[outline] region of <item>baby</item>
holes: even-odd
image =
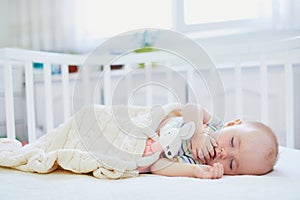
[[[196,130],[193,136],[188,142],[184,141],[176,159],[172,160],[162,157],[150,167],[150,171],[155,174],[170,176],[180,176],[202,178],[221,178],[223,174],[230,175],[239,175],[243,174],[254,175],[262,175],[271,171],[276,161],[278,152],[278,145],[276,137],[272,130],[265,125],[259,122],[245,121],[237,120],[229,122],[225,124],[213,118],[205,109],[194,104],[187,104],[183,109],[174,111],[163,120],[159,126],[157,132],[158,132],[170,123],[174,123],[175,120],[179,123],[184,123],[192,121],[196,124]]]
[[[131,177],[144,172],[151,172],[155,174],[170,176],[181,176],[201,178],[219,178],[226,174],[230,175],[245,174],[261,175],[271,171],[275,163],[278,152],[278,146],[276,138],[271,129],[259,122],[246,122],[237,120],[224,124],[212,117],[205,109],[194,104],[187,104],[183,106],[170,104],[160,109],[149,112],[145,110],[145,114],[139,114],[143,109],[139,108],[115,107],[113,116],[111,108],[100,105],[95,105],[84,108],[68,121],[52,131],[46,134],[35,142],[24,147],[14,140],[0,140],[0,166],[13,168],[28,172],[49,173],[58,167],[78,173],[84,173],[93,172],[94,177],[115,179],[123,177]],[[128,110],[137,115],[131,120],[140,126],[136,126],[124,117],[128,116]],[[152,121],[148,127],[150,116]]]

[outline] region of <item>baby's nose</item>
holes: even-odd
[[[227,156],[227,152],[224,147],[220,147],[222,148],[216,148],[216,152],[217,156],[218,157],[222,159],[226,158]]]

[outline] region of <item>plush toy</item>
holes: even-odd
[[[165,156],[170,159],[174,158],[177,154],[181,146],[182,140],[186,140],[190,139],[193,135],[195,131],[195,126],[194,122],[190,122],[185,124],[180,128],[170,128],[162,131],[159,138],[156,142],[152,144],[152,149],[157,152],[162,151],[164,151]]]
[[[155,141],[151,146],[151,150],[153,151],[153,154],[145,157],[143,157],[137,160],[137,165],[141,167],[147,166],[152,164],[157,160],[158,160],[161,153],[164,152],[165,156],[169,159],[173,159],[178,153],[181,146],[183,140],[187,140],[191,138],[193,135],[195,131],[195,123],[193,122],[190,122],[183,124],[183,126],[179,128],[173,127],[168,128],[161,131],[159,136],[155,138],[151,138]]]
[[[166,116],[162,113],[167,112],[168,114],[172,107],[170,107],[168,111],[160,109],[153,110],[152,115],[152,119],[157,120],[152,124],[155,126],[148,128],[147,126],[144,130],[145,134],[149,136],[155,142],[151,143],[150,150],[151,154],[143,157],[136,160],[137,167],[144,167],[148,166],[152,164],[159,159],[159,157],[163,151],[167,158],[172,160],[178,153],[181,146],[182,141],[190,139],[194,135],[196,128],[195,122],[199,121],[197,120],[203,121],[203,116],[199,115],[197,106],[192,104],[188,104],[182,108],[181,117],[182,115],[181,121],[174,123],[177,125],[171,126],[173,125],[162,128],[161,127],[159,137],[157,133],[152,131],[156,125],[160,123],[162,120],[161,116]]]

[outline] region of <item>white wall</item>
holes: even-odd
[[[75,22],[71,20],[73,15],[71,6],[74,2],[70,0],[61,1],[57,0],[47,1],[31,0],[0,0],[0,47],[17,47],[41,50],[64,51],[72,51],[78,47],[74,30]],[[259,55],[265,51],[275,51],[270,57],[270,59],[282,59],[289,48],[289,39],[300,37],[300,1],[296,0],[274,0],[280,8],[281,3],[288,5],[283,13],[277,13],[271,30],[258,32],[239,34],[221,35],[217,36],[203,35],[196,33],[185,33],[190,37],[201,44],[212,58],[219,68],[226,63],[236,62],[238,56],[242,54],[241,61],[260,60]],[[284,103],[283,97],[279,95],[285,92],[281,81],[276,80],[283,80],[282,70],[282,66],[269,68],[269,85],[272,91],[269,107],[271,124],[281,137],[281,144],[285,143],[284,134],[284,122],[280,118],[285,111],[283,107],[279,107],[279,111],[272,109]],[[242,70],[247,73],[243,80],[243,85],[250,94],[246,92],[245,97],[243,113],[239,114],[248,116],[254,119],[260,119],[259,112],[260,108],[250,103],[257,102],[257,100],[252,101],[248,98],[256,98],[259,87],[257,76],[258,70],[254,68],[253,70]],[[299,97],[300,85],[299,81],[300,73],[299,66],[294,68],[295,94],[295,120],[296,144],[300,148],[300,128],[298,122],[300,118]],[[233,103],[234,99],[234,83],[232,80],[233,69],[222,69],[221,73],[223,77],[225,85],[228,91],[228,101]],[[234,118],[236,114],[234,106],[228,102],[227,106],[227,119]],[[1,115],[4,115],[3,98],[3,89],[0,92]],[[293,48],[300,48],[299,39],[290,41]],[[22,113],[22,101],[18,99],[16,111]],[[18,81],[14,85],[22,89],[22,76],[18,76]],[[0,88],[3,88],[3,73],[0,70]],[[21,98],[24,94],[21,89],[16,94],[17,98]],[[45,12],[41,12],[40,6],[47,8]],[[55,101],[60,102],[59,98]]]

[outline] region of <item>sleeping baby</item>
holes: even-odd
[[[201,178],[220,178],[224,174],[232,175],[245,174],[259,175],[268,173],[273,169],[278,153],[277,139],[271,129],[261,123],[237,120],[224,124],[213,117],[202,107],[190,103],[183,106],[179,104],[170,104],[153,109],[141,107],[91,105],[83,108],[62,125],[44,135],[36,141],[23,147],[17,140],[7,139],[0,139],[0,166],[7,167],[29,172],[48,173],[60,168],[77,173],[92,173],[94,177],[114,179],[136,176],[140,173],[150,173],[168,176],[181,176]]]
[[[220,178],[223,174],[230,175],[239,175],[243,174],[254,175],[262,175],[271,171],[276,161],[278,152],[278,146],[276,137],[272,130],[264,124],[259,122],[235,120],[224,124],[220,121],[213,118],[205,109],[194,104],[187,104],[180,110],[175,110],[163,120],[158,129],[158,134],[166,128],[175,127],[180,127],[185,123],[192,121],[197,125],[195,132],[191,139],[182,141],[178,154],[174,159],[169,159],[162,155],[157,161],[148,168],[140,169],[140,172],[150,171],[155,174],[170,176],[180,176],[202,178]]]

